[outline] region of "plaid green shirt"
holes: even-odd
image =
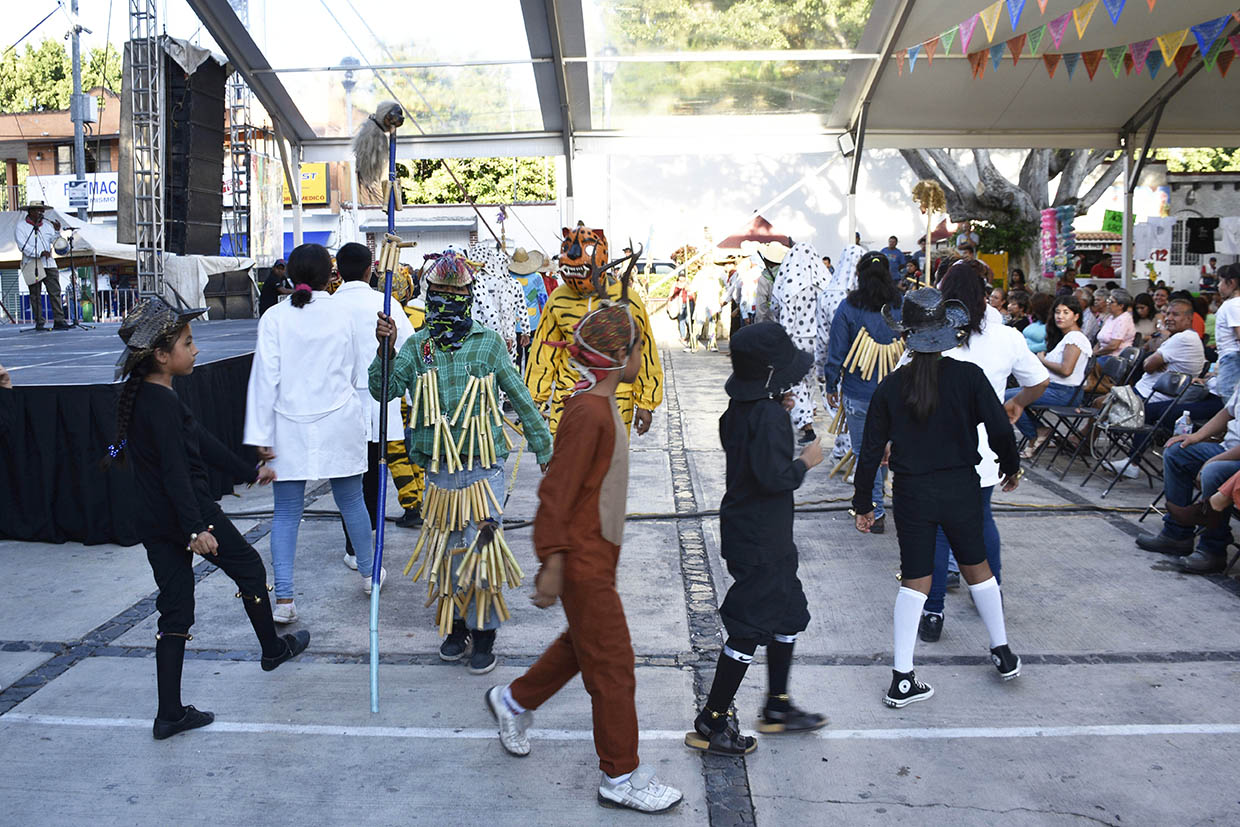
[[[498,334],[476,322],[456,351],[443,351],[432,343],[427,327],[417,331],[406,342],[392,362],[386,396],[381,393],[381,360],[376,356],[369,368],[369,391],[376,400],[387,401],[409,393],[411,399],[417,376],[437,367],[441,409],[450,417],[463,395],[470,376],[495,375],[498,386],[508,396],[522,423],[529,449],[534,452],[540,464],[549,461],[552,451],[552,440],[547,424],[535,406],[526,387],[512,362],[503,339]],[[432,451],[432,429],[419,420],[418,427],[410,429],[408,441],[410,460],[424,468],[429,467]],[[497,460],[505,460],[508,455],[506,442],[500,437],[495,444]],[[427,364],[423,356],[425,346],[429,348],[431,363]]]

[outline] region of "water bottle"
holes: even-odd
[[[1174,435],[1187,435],[1193,433],[1193,426],[1191,417],[1188,411],[1184,411],[1176,421],[1174,427]]]

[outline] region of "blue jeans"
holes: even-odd
[[[946,578],[949,567],[950,545],[941,527],[937,530],[934,569],[930,591],[922,611],[943,614],[946,588]],[[983,519],[983,538],[986,550],[987,561],[997,581],[1001,582],[1000,573],[1000,537],[992,513],[991,502],[994,486],[981,487]]]
[[[444,490],[457,490],[466,488],[478,481],[485,479],[489,481],[491,489],[502,505],[504,501],[504,467],[502,463],[489,468],[476,465],[472,470],[466,469],[454,472],[441,471],[437,472],[426,471],[426,480],[428,485],[433,485]],[[470,521],[463,531],[453,531],[449,536],[447,549],[464,549],[470,546],[478,532],[476,522]],[[476,613],[470,610],[465,624],[472,629],[489,630],[498,629],[501,624],[495,612],[489,612],[482,626],[476,626]],[[490,516],[498,522],[502,522],[502,514],[492,512]],[[465,590],[457,588],[458,594],[464,594]],[[494,505],[488,505],[489,510],[493,509]]]
[[[306,480],[279,481],[273,482],[274,512],[271,531],[271,550],[274,575],[274,591],[278,600],[294,598],[293,573],[299,525],[303,515]],[[347,535],[355,551],[359,573],[364,577],[372,576],[373,569],[373,544],[369,517],[362,490],[362,474],[330,480],[333,498],[343,518]]]
[[[1168,502],[1178,505],[1187,505],[1194,501],[1194,478],[1201,473],[1201,498],[1207,498],[1213,495],[1224,482],[1240,470],[1240,461],[1205,462],[1225,451],[1220,443],[1205,442],[1187,446],[1177,444],[1163,451],[1164,492]],[[1223,520],[1217,529],[1203,533],[1198,542],[1198,549],[1211,555],[1222,555],[1231,539],[1229,519]],[[1164,514],[1162,534],[1170,538],[1180,540],[1193,538],[1194,529],[1176,523],[1169,514]]]
[[[869,400],[862,400],[842,395],[842,405],[853,450],[858,456],[861,449],[865,423],[869,405]],[[872,493],[872,500],[875,506],[874,511],[875,520],[884,516],[884,487],[887,469],[880,466],[879,471],[876,475]]]
[[[1233,351],[1220,356],[1216,366],[1218,380],[1216,389],[1219,396],[1226,402],[1240,381],[1240,351]]]
[[[692,339],[693,332],[695,303],[692,299],[684,302],[680,313],[678,317],[678,324],[681,341],[688,342]]]
[[[1073,404],[1081,390],[1080,386],[1072,387],[1054,383],[1050,383],[1042,395],[1031,405],[1064,406]],[[1023,413],[1016,423],[1017,430],[1028,439],[1034,439],[1036,435],[1036,425],[1028,413]],[[1010,388],[1005,393],[1005,401],[1010,400],[1022,392],[1023,388]]]

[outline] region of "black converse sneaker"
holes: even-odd
[[[471,635],[465,624],[464,620],[456,617],[451,631],[441,644],[439,651],[439,656],[442,661],[453,662],[461,660],[468,651],[471,641]]]
[[[913,671],[903,673],[893,670],[893,677],[891,685],[883,701],[888,706],[894,708],[901,708],[915,702],[926,700],[933,696],[934,691],[931,686],[918,680]]]
[[[729,716],[703,709],[694,721],[694,730],[686,734],[684,740],[685,745],[692,749],[719,755],[739,756],[751,753],[756,749],[757,743],[755,737],[742,735]]]
[[[1008,644],[990,649],[991,659],[998,671],[1001,678],[1005,681],[1011,680],[1019,676],[1021,669],[1021,662],[1018,656],[1011,651]]]
[[[824,728],[829,722],[827,716],[819,713],[807,712],[796,707],[791,703],[788,695],[784,694],[776,696],[769,696],[766,704],[760,716],[758,730],[761,734],[779,734],[810,731]]]

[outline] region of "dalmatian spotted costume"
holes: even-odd
[[[466,250],[466,258],[483,265],[476,274],[473,318],[483,325],[499,333],[506,342],[510,355],[515,355],[516,334],[519,327],[523,333],[530,329],[527,314],[518,311],[518,306],[524,311],[524,298],[517,283],[508,276],[508,261],[506,256],[491,243],[475,242]]]
[[[817,348],[818,323],[817,310],[819,294],[828,286],[829,274],[813,244],[802,242],[794,246],[781,264],[772,292],[771,303],[775,319],[786,331],[796,346],[813,355]],[[793,425],[798,430],[813,426],[814,405],[810,383],[808,378],[794,387]]]

